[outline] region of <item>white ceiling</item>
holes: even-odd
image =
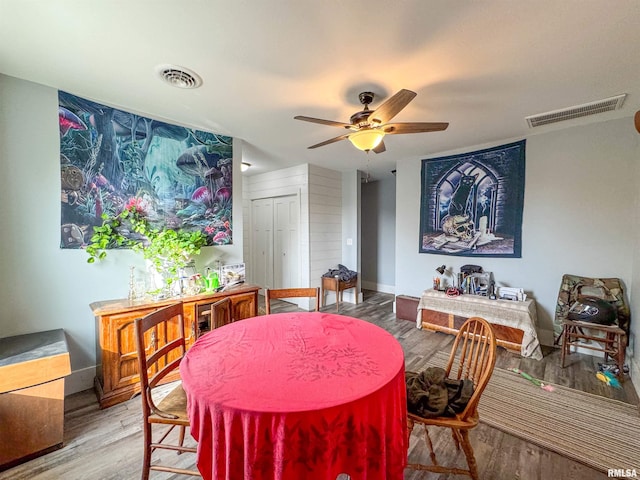
[[[399,162],[466,147],[527,137],[542,132],[583,123],[632,116],[640,107],[640,0],[490,0],[482,1],[440,0],[393,1],[389,0],[120,0],[102,1],[70,0],[0,0],[0,73],[50,86],[111,106],[179,124],[241,138],[245,143],[244,160],[253,164],[253,174],[306,162],[344,171],[356,168],[371,172],[374,178],[387,174]],[[310,151],[306,147],[345,133],[338,128],[293,120],[295,114],[347,122],[351,114],[361,109],[357,93],[370,89],[379,97],[372,107],[404,87],[419,94],[394,120],[398,122],[426,121],[451,122],[447,131],[385,137],[386,153],[366,155],[345,140]],[[599,100],[623,93],[629,94],[621,110],[529,130],[525,116]],[[162,63],[187,67],[200,75],[205,83],[196,90],[177,89],[159,81],[154,68]]]

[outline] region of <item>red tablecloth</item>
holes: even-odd
[[[354,480],[401,480],[406,462],[406,395],[403,351],[396,339],[380,327],[352,317],[314,312],[266,315],[243,320],[214,330],[199,338],[186,354],[180,368],[184,388],[187,394],[191,433],[198,442],[198,468],[205,479],[226,480],[334,480],[341,473],[347,473]]]

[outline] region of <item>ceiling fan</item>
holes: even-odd
[[[372,150],[376,153],[383,153],[386,149],[382,138],[387,134],[403,134],[440,131],[445,130],[450,123],[438,122],[421,122],[387,123],[413,100],[417,94],[411,90],[402,89],[387,100],[375,110],[369,110],[369,104],[373,102],[374,92],[363,92],[359,94],[359,100],[364,105],[364,109],[353,114],[350,118],[350,123],[346,123],[303,116],[295,116],[294,119],[315,123],[343,128],[351,131],[350,132],[308,147],[312,149],[326,145],[348,138],[356,148],[368,152]]]

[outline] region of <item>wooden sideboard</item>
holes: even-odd
[[[232,317],[234,321],[256,316],[258,311],[258,292],[261,287],[249,285],[240,285],[221,292],[169,298],[158,301],[121,299],[94,302],[90,305],[96,320],[96,375],[94,383],[100,407],[105,408],[129,399],[136,393],[140,391],[134,327],[134,320],[165,306],[177,303],[182,304],[187,349],[191,346],[204,328],[200,324],[209,318],[202,313],[209,309],[211,304],[225,297],[230,297],[232,304]],[[170,331],[158,333],[159,337],[172,335]],[[166,381],[173,381],[179,378],[177,373],[172,377],[168,377]],[[165,338],[157,338],[161,342]]]

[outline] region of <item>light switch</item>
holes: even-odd
[[[346,241],[346,245],[350,246],[353,245],[353,240],[351,238],[347,238]]]

